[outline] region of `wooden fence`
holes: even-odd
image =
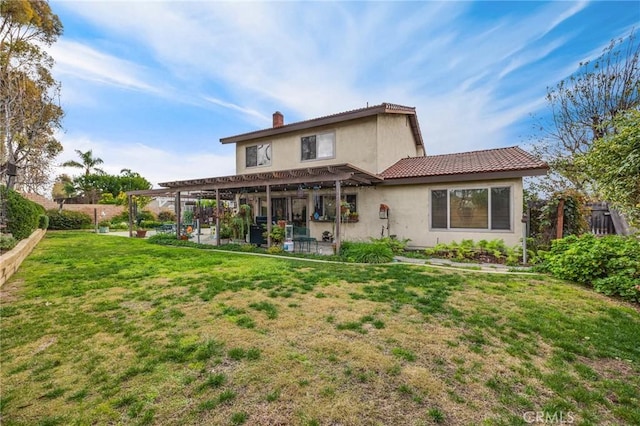
[[[588,218],[591,233],[598,235],[605,235],[616,234],[616,230],[612,219],[612,215],[610,211],[607,203],[590,203],[586,206],[591,209],[591,214]]]

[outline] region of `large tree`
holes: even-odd
[[[55,139],[55,130],[60,128],[63,112],[58,103],[60,85],[51,75],[53,61],[43,48],[55,42],[62,33],[62,25],[57,15],[52,12],[47,1],[37,0],[0,0],[0,153],[0,181],[6,181],[10,187],[17,187],[24,189],[36,190],[49,183],[49,170],[56,155],[62,151],[62,145]],[[16,178],[8,178],[16,166],[17,174]]]
[[[139,174],[128,169],[123,169],[120,175],[110,175],[95,167],[95,161],[85,161],[84,164],[77,163],[77,167],[81,167],[85,169],[85,174],[71,178],[65,175],[58,176],[55,186],[59,195],[63,193],[68,196],[75,196],[79,195],[84,198],[85,202],[93,203],[98,202],[105,204],[126,204],[127,200],[125,193],[132,190],[142,190],[151,189],[152,186],[150,182]],[[84,155],[85,160],[91,159],[96,160],[91,154],[91,150],[85,153],[77,152]],[[68,162],[63,165],[69,165]]]
[[[92,150],[90,150],[83,152],[80,150],[75,150],[76,154],[80,157],[81,161],[70,160],[62,164],[63,167],[69,167],[80,168],[84,169],[84,175],[87,176],[94,172],[97,174],[104,174],[104,171],[102,169],[95,167],[104,163],[102,159],[98,157],[93,156]]]
[[[83,169],[84,174],[74,179],[73,182],[76,190],[82,193],[82,195],[90,200],[90,203],[94,203],[99,199],[100,193],[100,189],[95,181],[105,174],[105,172],[96,166],[103,164],[103,160],[101,158],[93,156],[92,150],[87,150],[85,153],[80,150],[75,150],[76,154],[80,157],[80,162],[73,160],[67,161],[62,164],[63,167],[71,167]]]
[[[53,200],[73,196],[76,190],[73,184],[72,178],[66,174],[61,174],[54,181],[51,193]]]
[[[595,140],[614,133],[613,121],[619,113],[640,107],[640,45],[633,30],[627,37],[612,41],[600,56],[594,60],[581,63],[577,72],[548,90],[547,99],[550,110],[550,119],[542,122],[540,126],[543,135],[533,150],[549,164],[552,172],[547,181],[542,184],[542,190],[549,189],[554,191],[563,188],[574,188],[585,193],[591,193],[593,183],[592,176],[576,164],[576,158],[588,151]]]
[[[615,207],[624,212],[631,222],[640,227],[640,110],[631,110],[618,115],[612,122],[615,133],[605,135],[594,142],[590,150],[578,159],[577,164],[585,169],[593,178],[596,189],[603,199],[612,203]]]

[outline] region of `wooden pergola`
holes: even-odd
[[[333,165],[284,170],[259,172],[246,174],[176,181],[160,183],[161,188],[156,189],[131,191],[127,192],[129,198],[130,218],[129,226],[130,236],[133,236],[132,205],[132,197],[137,195],[144,196],[175,196],[176,213],[179,230],[181,226],[180,212],[181,194],[187,192],[207,192],[215,195],[216,205],[220,206],[221,196],[227,197],[244,192],[248,189],[266,193],[267,205],[271,206],[271,191],[295,190],[301,185],[310,186],[335,187],[335,194],[336,206],[340,205],[342,186],[369,186],[382,182],[382,178],[358,168],[350,164]],[[340,223],[340,216],[336,213],[335,224],[335,234],[336,250],[339,251],[341,238]],[[271,246],[272,212],[270,206],[267,211],[267,244]],[[216,229],[220,230],[220,217],[216,214]],[[220,245],[220,232],[216,232],[216,244]],[[175,238],[179,238],[178,232]]]

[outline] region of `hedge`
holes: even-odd
[[[64,230],[81,229],[89,227],[92,223],[92,218],[87,214],[79,212],[63,210],[59,211],[55,209],[47,210],[47,214],[49,217],[49,229],[54,230]]]
[[[30,236],[34,230],[38,228],[40,215],[44,214],[45,210],[42,206],[23,197],[19,193],[4,186],[0,186],[1,198],[7,202],[7,228],[9,233],[17,240],[21,240]]]

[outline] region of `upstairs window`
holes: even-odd
[[[260,145],[255,145],[246,147],[246,167],[271,166],[271,144],[262,144]]]
[[[335,158],[335,133],[326,133],[302,137],[301,140],[301,160],[304,161],[326,159]]]

